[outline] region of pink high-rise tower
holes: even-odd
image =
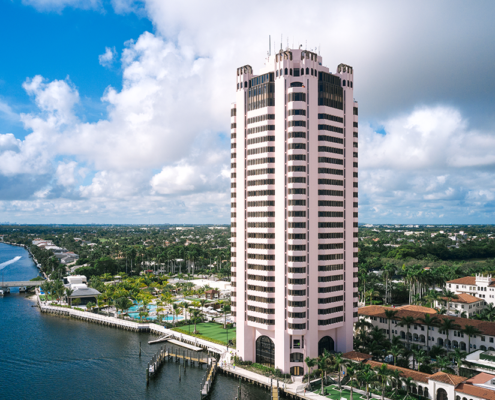
[[[353,97],[353,68],[341,63],[333,75],[322,63],[321,57],[308,50],[292,49],[268,56],[265,66],[258,76],[249,65],[237,69],[236,84],[236,101],[231,107],[232,277],[233,292],[232,309],[237,328],[237,348],[242,359],[269,365],[296,376],[306,373],[303,360],[307,357],[316,357],[325,350],[344,352],[353,350],[353,324],[357,319],[358,146],[358,106]]]

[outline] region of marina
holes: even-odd
[[[37,397],[58,400],[69,398],[74,399],[103,398],[112,400],[125,398],[164,399],[199,399],[200,384],[205,375],[206,368],[188,368],[179,381],[179,363],[171,362],[164,363],[151,381],[146,385],[145,373],[148,363],[156,353],[156,346],[143,345],[164,336],[164,332],[146,330],[114,329],[102,321],[78,319],[50,312],[40,313],[34,302],[26,299],[26,295],[18,293],[17,288],[13,288],[11,294],[0,299],[0,330],[2,334],[2,345],[10,349],[9,357],[0,359],[2,398],[31,399],[35,392]],[[0,244],[0,263],[11,259],[20,254],[24,257],[5,270],[5,280],[28,280],[38,275],[38,271],[23,248]],[[209,396],[213,400],[235,400],[238,388],[238,380],[221,374],[217,374]],[[245,399],[270,400],[270,394],[265,390],[253,385],[245,385]],[[201,358],[207,357],[208,347],[201,339],[192,338],[190,344],[202,348],[203,352],[194,352]],[[183,352],[185,348],[166,343],[168,348]],[[20,387],[29,388],[29,391],[19,391]],[[180,333],[174,338],[180,341]],[[143,343],[140,356],[140,342]]]

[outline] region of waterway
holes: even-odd
[[[147,364],[160,345],[147,345],[150,335],[125,331],[47,314],[41,314],[32,301],[16,290],[0,299],[0,399],[73,399],[200,399],[200,383],[206,368],[190,367],[179,381],[179,368],[177,363],[164,363],[158,374],[146,385],[145,373]],[[6,281],[33,279],[39,272],[25,249],[0,243],[0,280],[2,272]],[[237,395],[238,380],[218,374],[211,395],[211,400],[234,400]],[[241,399],[269,400],[270,396],[268,392],[252,385],[242,383]],[[142,342],[142,354],[139,358],[139,346]]]

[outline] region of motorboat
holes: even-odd
[[[0,289],[3,293],[3,295],[9,294],[10,292],[10,288],[8,287],[0,287]]]
[[[0,297],[3,297],[4,295],[4,291],[0,289]]]
[[[23,293],[27,292],[27,288],[24,286],[23,286],[19,288],[19,293]]]

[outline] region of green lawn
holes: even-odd
[[[227,330],[223,329],[223,325],[215,323],[201,323],[197,325],[197,329],[200,334],[195,336],[206,339],[206,340],[211,339],[215,341],[221,342],[226,345],[227,343]],[[232,328],[228,330],[228,340],[234,340],[236,337],[236,329]],[[174,330],[189,334],[189,326],[182,326],[178,328],[174,328]],[[190,329],[192,334],[194,328],[194,324],[191,324]]]
[[[331,385],[324,388],[325,394],[327,398],[334,400],[339,400],[341,397],[350,400],[350,391],[346,390],[347,389],[342,389],[342,395],[341,393],[338,389],[338,385]],[[364,400],[367,398],[359,394],[353,391],[353,400]],[[319,389],[315,391],[315,393],[320,394],[321,390]]]

